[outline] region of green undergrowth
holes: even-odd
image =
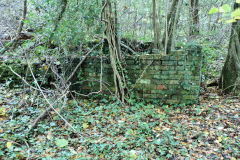
[[[67,126],[55,112],[50,111],[44,119],[40,121],[36,129],[28,134],[28,130],[33,121],[47,106],[43,99],[36,92],[25,93],[20,89],[11,90],[1,87],[0,90],[0,159],[25,159],[29,156],[30,159],[63,159],[129,159],[133,160],[138,159],[221,159],[238,159],[240,154],[239,150],[240,144],[240,138],[238,132],[240,124],[239,117],[239,105],[238,101],[230,100],[226,100],[224,104],[215,102],[200,105],[186,106],[153,105],[141,102],[128,106],[121,106],[116,102],[107,99],[97,100],[79,100],[79,102],[73,100],[69,100],[65,108],[60,113],[74,128],[79,134],[73,133],[71,128]],[[56,111],[60,107],[56,105]]]

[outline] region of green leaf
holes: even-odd
[[[26,19],[25,18],[24,23],[29,24],[30,22],[30,20]]]
[[[10,148],[12,146],[12,142],[7,142],[6,145],[7,148]]]
[[[219,9],[215,7],[213,8],[211,8],[208,14],[211,14],[209,15],[219,12]]]
[[[220,12],[225,12],[223,13],[230,12],[231,11],[231,7],[227,4],[225,4],[220,8]]]
[[[229,20],[225,21],[225,23],[232,23],[237,21],[234,19]]]
[[[131,150],[130,153],[130,159],[132,160],[136,160],[137,159],[137,155],[135,151],[133,150]]]
[[[236,3],[240,3],[240,0],[236,0]]]
[[[218,23],[220,23],[225,20],[227,19],[225,18],[223,18],[219,20]]]
[[[232,19],[233,18],[238,17],[240,16],[240,8],[235,9],[231,14]]]
[[[64,139],[59,139],[56,141],[56,145],[60,148],[64,147],[68,145],[68,141]]]

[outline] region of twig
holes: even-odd
[[[64,122],[76,133],[78,133],[70,123],[56,110],[52,105],[47,98],[47,97],[42,90],[37,81],[33,73],[32,69],[30,65],[29,59],[27,57],[27,61],[32,77],[33,77],[36,84],[42,95],[47,103],[51,108]],[[79,134],[80,137],[83,138],[83,136]]]
[[[142,80],[142,78],[144,75],[149,66],[154,62],[152,60],[145,68],[141,75],[140,76],[136,81],[132,89],[133,89],[137,86],[136,85],[141,78]]]
[[[94,94],[98,94],[102,92],[102,87],[103,89],[102,85],[103,87],[103,79],[102,81],[103,77],[102,79],[103,75],[103,60],[101,55],[101,67],[100,80],[100,87],[99,91],[95,92],[92,92],[88,94],[87,95],[78,93],[73,91],[73,93],[75,93],[81,96],[83,96],[87,97]]]
[[[40,91],[39,89],[34,87],[27,82],[24,78],[21,77],[23,76],[21,76],[17,73],[9,66],[8,66],[11,71],[12,72],[23,81],[26,85],[35,90]],[[43,90],[42,91],[46,93],[51,93],[51,91]]]
[[[18,143],[8,139],[0,138],[0,140],[8,141],[14,144],[21,146],[23,144]]]
[[[44,117],[45,117],[45,116],[47,113],[51,108],[52,107],[49,107],[46,109],[35,119],[30,128],[28,131],[29,132],[31,132],[37,125],[40,120]],[[68,92],[66,93],[58,99],[51,105],[53,105],[58,102],[58,101],[64,97],[68,94]]]
[[[122,43],[119,44],[124,47],[130,51],[135,55],[138,55],[135,51],[128,46]]]
[[[100,16],[101,20],[102,21],[103,21],[107,23],[107,21],[103,19],[104,8],[105,9],[107,5],[107,3],[106,1],[101,10],[101,18]]]
[[[26,142],[28,141],[24,141],[28,149],[27,151],[28,155],[26,160],[29,160],[30,154],[30,148],[28,143]]]
[[[12,141],[12,140],[0,138],[0,140],[8,141],[12,143],[17,145],[22,146],[22,144]],[[28,151],[28,153],[27,159],[25,160],[29,160],[30,153],[30,149],[29,144],[25,141],[24,141],[28,149],[27,153]]]

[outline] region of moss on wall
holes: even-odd
[[[173,51],[169,54],[165,56],[159,54],[155,54],[135,56],[125,56],[123,65],[125,69],[130,91],[139,98],[152,101],[158,101],[169,104],[172,103],[182,103],[189,104],[198,103],[201,78],[202,56],[201,48],[197,46],[193,47],[190,47],[184,50],[177,51]],[[90,57],[86,59],[72,79],[72,84],[71,89],[83,94],[87,94],[94,91],[98,91],[100,87],[100,83],[99,82],[102,68],[103,76],[104,90],[102,94],[104,93],[108,94],[110,89],[113,93],[114,91],[113,73],[111,67],[110,62],[108,57]],[[16,72],[21,75],[27,77],[27,80],[32,81],[31,77],[27,69],[27,65],[20,61],[10,60],[6,62],[0,60],[0,82],[4,83],[9,80],[15,82],[21,80],[9,70],[8,66],[11,65]],[[65,74],[66,77],[71,74],[76,65],[81,61],[82,57],[78,57],[77,56],[65,58],[60,60],[62,65],[61,72]],[[49,83],[49,77],[51,77],[51,73],[45,74],[46,69],[43,64],[34,63],[33,67],[39,81],[45,84]]]

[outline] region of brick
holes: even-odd
[[[183,77],[175,74],[173,75],[169,75],[169,79],[172,80],[179,80]]]
[[[151,80],[152,84],[158,85],[165,84],[166,84],[166,80],[158,79],[153,79]]]
[[[157,97],[157,95],[155,94],[143,94],[143,98],[148,99],[156,99]]]
[[[166,91],[162,90],[151,90],[151,93],[154,94],[158,94],[162,95],[166,94]]]
[[[168,71],[170,75],[176,75],[177,73],[177,71]]]
[[[157,79],[161,79],[162,75],[153,75],[153,78]]]
[[[186,65],[186,62],[184,61],[178,61],[178,65],[183,66],[181,65]]]
[[[192,72],[190,71],[177,71],[179,75],[192,75]]]
[[[151,82],[151,80],[149,79],[141,79],[139,82],[139,83],[144,84],[150,84]]]
[[[155,88],[157,88],[157,90],[168,90],[167,86],[163,85],[159,85]]]
[[[161,70],[162,66],[159,65],[158,67],[157,65],[155,66],[150,67],[154,70]]]
[[[181,60],[185,60],[185,55],[174,55],[170,57],[170,60],[177,60],[175,61]]]
[[[172,84],[170,85],[169,83],[168,88],[171,89],[176,89],[179,85]]]
[[[184,66],[176,66],[176,70],[178,70],[179,71],[184,70]]]
[[[169,75],[169,71],[162,71],[162,75]]]
[[[187,60],[190,61],[199,61],[200,59],[198,57],[194,56],[188,56]]]
[[[161,66],[160,65],[159,70],[169,70],[170,68],[169,67],[171,66]]]
[[[165,102],[168,104],[178,104],[180,101],[181,100],[175,99],[169,99]]]
[[[168,80],[170,78],[166,75],[162,75],[160,79],[163,80]]]
[[[156,75],[160,75],[161,73],[161,71],[157,70],[159,71],[153,70],[147,70],[146,72],[147,74]]]
[[[168,84],[179,84],[179,81],[177,80],[169,80]]]
[[[176,71],[176,66],[169,66],[169,71]]]
[[[151,90],[149,91],[157,89],[157,85],[151,84],[144,84],[143,87],[147,90]]]
[[[167,56],[163,56],[162,55],[161,60],[168,61],[170,58],[170,56],[166,55]]]
[[[177,61],[162,61],[162,65],[169,65],[167,66],[177,65]]]
[[[161,61],[157,60],[156,60],[154,61],[153,61],[152,65],[160,66],[161,65]]]

